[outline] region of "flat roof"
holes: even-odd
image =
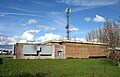
[[[18,44],[29,45],[43,45],[40,43],[15,43]]]
[[[95,42],[86,42],[80,41],[74,40],[76,41],[70,40],[54,40],[50,41],[47,41],[42,43],[42,44],[53,43],[74,43],[87,44],[92,44],[105,45],[109,45],[107,43],[103,43]]]
[[[50,40],[52,41],[48,41],[40,43],[15,43],[17,44],[30,45],[42,45],[50,43],[72,43],[85,44],[89,44],[102,45],[109,45],[106,43],[93,42],[82,41],[76,40]]]

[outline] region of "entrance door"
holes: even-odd
[[[62,51],[58,51],[58,58],[61,59],[63,58],[63,52]]]

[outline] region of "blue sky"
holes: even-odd
[[[118,16],[120,16],[120,1],[118,0],[0,0],[0,38],[1,42],[0,44],[12,44],[18,42],[23,42],[32,41],[41,42],[54,39],[52,40],[65,39],[66,37],[66,32],[65,28],[66,24],[66,15],[65,11],[66,7],[70,7],[72,11],[70,14],[70,31],[71,29],[70,38],[73,39],[84,40],[88,31],[98,28],[104,25],[104,21],[105,23],[106,19],[111,20],[118,19]],[[5,35],[7,36],[2,36]]]

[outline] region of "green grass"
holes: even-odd
[[[2,76],[5,77],[3,76],[7,77],[5,76],[12,77],[120,77],[120,69],[117,65],[116,67],[116,62],[114,62],[110,59],[59,59],[61,60],[53,59],[55,60],[50,59],[46,60],[47,59],[43,60],[38,60],[40,59],[32,60],[27,60],[13,59],[15,60],[11,59],[6,59],[4,58],[3,60],[3,64],[0,64],[0,77]]]

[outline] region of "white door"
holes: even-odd
[[[61,59],[63,58],[63,52],[62,51],[58,51],[58,58]]]

